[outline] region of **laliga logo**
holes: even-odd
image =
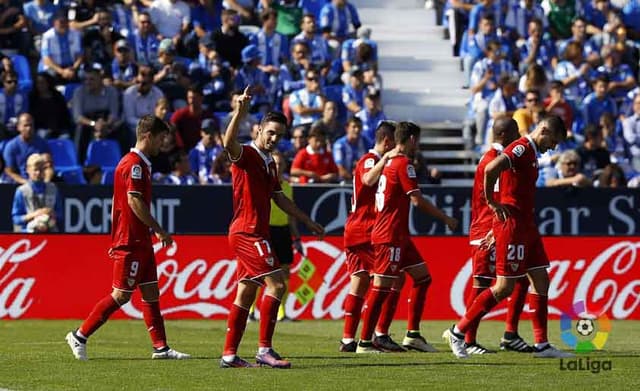
[[[611,328],[611,323],[608,317],[604,313],[597,317],[586,312],[585,301],[579,301],[574,303],[570,313],[564,311],[561,315],[560,327],[561,329],[561,339],[565,344],[579,353],[588,353],[594,350],[602,350],[608,338]],[[573,322],[578,317],[574,327]]]

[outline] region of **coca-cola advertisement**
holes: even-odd
[[[83,319],[96,302],[111,290],[111,262],[107,254],[110,238],[106,235],[0,235],[0,319]],[[544,241],[551,262],[549,302],[551,316],[557,318],[575,302],[584,301],[588,313],[605,313],[612,319],[640,319],[640,239],[619,237],[547,237]],[[226,317],[236,289],[236,263],[225,236],[176,236],[174,245],[167,248],[155,247],[163,313],[168,318],[200,318],[221,319]],[[288,317],[301,319],[340,319],[343,315],[343,304],[349,285],[341,237],[330,237],[321,241],[308,236],[304,241],[306,256],[297,255],[291,270],[290,291],[286,306]],[[472,272],[467,239],[460,237],[415,237],[414,241],[426,261],[433,276],[423,317],[427,319],[456,319],[464,313],[466,292],[470,289]],[[141,318],[140,299],[137,296],[113,316],[121,318]],[[406,300],[401,300],[396,316],[400,319],[407,317]],[[486,317],[499,318],[505,313],[504,307],[498,307]],[[405,289],[411,284],[409,277]]]

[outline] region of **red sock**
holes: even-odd
[[[248,315],[248,309],[243,308],[233,304],[231,307],[227,324],[227,331],[223,353],[223,355],[235,355],[236,353],[246,327],[246,323]]]
[[[142,301],[142,308],[144,320],[151,338],[154,349],[160,349],[167,346],[164,323],[163,317],[162,317],[158,301],[152,302],[148,302]]]
[[[479,322],[485,314],[491,310],[498,303],[491,290],[492,289],[486,289],[476,298],[461,320],[458,322],[457,327],[462,333],[465,333],[473,322]]]
[[[367,298],[365,307],[362,314],[363,325],[361,331],[361,340],[371,340],[375,325],[376,325],[379,317],[382,305],[390,292],[389,288],[374,287],[370,291]]]
[[[479,326],[480,320],[473,322],[469,324],[468,328],[465,334],[465,342],[469,344],[476,342],[477,331]],[[470,293],[467,298],[467,309],[471,306],[475,298],[479,296],[487,287],[473,287]]]
[[[517,279],[512,293],[508,299],[506,320],[505,323],[505,332],[517,333],[519,320],[521,315],[527,294],[529,285],[529,281],[527,277],[523,278]]]
[[[386,299],[383,304],[379,318],[375,330],[379,333],[385,335],[389,335],[389,329],[394,317],[399,299],[400,292],[395,289],[391,289]]]
[[[532,314],[532,318],[534,337],[535,344],[544,343],[548,341],[547,336],[548,305],[548,300],[547,296],[544,296],[532,293],[533,294],[529,294],[529,304]]]
[[[364,299],[352,294],[348,294],[345,300],[344,308],[345,310],[344,326],[343,333],[343,338],[351,339],[355,338],[356,331],[360,320]]]
[[[93,334],[98,328],[102,326],[115,311],[121,307],[110,294],[109,295],[100,300],[94,307],[92,311],[79,328],[80,333],[87,338]]]
[[[414,284],[411,290],[409,298],[409,302],[408,323],[407,330],[412,331],[420,331],[420,323],[426,299],[426,294],[432,278],[428,277],[427,278]]]
[[[260,306],[259,338],[259,347],[272,347],[272,339],[277,319],[277,314],[280,303],[280,300],[267,294],[264,294]]]

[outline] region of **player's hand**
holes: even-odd
[[[395,147],[384,154],[383,157],[387,160],[388,160],[397,156],[400,154],[400,145],[396,145]]]
[[[488,249],[492,247],[495,243],[495,237],[492,230],[490,230],[487,234],[480,242],[479,247],[484,249]]]
[[[239,114],[244,117],[249,111],[251,103],[252,97],[250,94],[251,87],[252,86],[248,85],[243,92],[243,94],[238,98],[237,103],[237,109]]]
[[[322,240],[324,236],[325,231],[323,226],[319,224],[312,220],[309,220],[306,224],[307,228],[312,232],[317,235],[320,240]]]
[[[458,220],[452,217],[448,216],[447,216],[444,222],[451,231],[452,229],[452,231],[456,229],[458,225]]]
[[[305,251],[300,239],[298,238],[293,241],[293,246],[296,251],[303,256],[306,256]]]
[[[161,242],[163,247],[165,247],[170,246],[173,242],[171,235],[167,232],[163,230],[162,231],[156,232],[155,231],[155,235],[160,242]]]
[[[506,221],[506,219],[511,215],[511,211],[504,205],[502,204],[496,204],[492,205],[489,205],[492,209],[500,221]]]

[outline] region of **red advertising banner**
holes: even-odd
[[[40,318],[45,319],[84,318],[96,302],[111,290],[111,263],[106,253],[110,238],[105,235],[0,235],[0,319]],[[640,238],[611,238],[549,237],[544,240],[551,263],[549,300],[550,314],[555,317],[570,309],[573,303],[583,301],[589,313],[604,312],[613,319],[640,319]],[[236,264],[225,236],[177,236],[175,245],[169,248],[156,248],[156,255],[163,312],[167,318],[225,318],[235,293]],[[343,317],[343,303],[349,288],[341,237],[330,237],[322,241],[306,237],[307,258],[301,260],[298,255],[292,268],[291,289],[286,308],[288,317],[304,319],[337,319]],[[464,298],[471,285],[471,264],[467,239],[459,237],[416,237],[414,241],[427,262],[433,277],[424,314],[425,319],[457,319],[465,310]],[[133,300],[116,313],[115,317],[141,318],[139,297],[135,296]],[[406,318],[406,300],[401,300],[396,317]],[[488,317],[498,318],[504,314],[504,307],[497,307]]]

